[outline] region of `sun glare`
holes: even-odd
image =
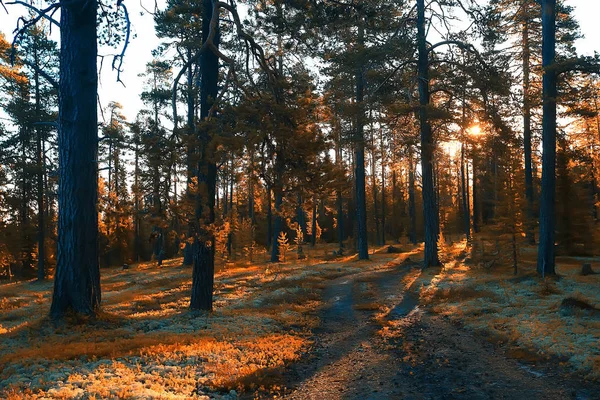
[[[475,124],[473,125],[467,129],[467,130],[470,135],[477,136],[478,136],[484,133],[483,132],[481,128],[478,124]]]

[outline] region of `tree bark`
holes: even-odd
[[[409,239],[413,245],[417,245],[417,230],[416,226],[417,222],[416,213],[415,176],[413,161],[412,150],[409,153],[409,177],[408,182],[409,186],[408,190],[409,198],[409,205],[408,203],[410,224]]]
[[[477,166],[475,158],[473,158],[473,165],[472,169],[473,179],[472,187],[473,199],[473,231],[478,234],[480,231],[479,225],[480,221],[480,214],[479,199],[478,188],[479,186],[478,181],[477,170]]]
[[[45,217],[44,194],[44,179],[45,171],[44,164],[43,141],[43,136],[41,127],[36,127],[36,138],[37,146],[36,150],[37,162],[37,188],[38,226],[38,245],[37,276],[39,282],[45,280]],[[36,69],[34,74],[35,96],[35,120],[40,123],[40,87],[39,74]],[[38,54],[37,49],[34,49],[34,63],[39,66]]]
[[[386,186],[386,179],[385,175],[386,171],[385,154],[384,147],[383,132],[383,128],[380,131],[380,149],[382,157],[381,160],[381,244],[385,246],[386,236]]]
[[[373,196],[373,211],[375,222],[376,243],[380,246],[381,231],[379,215],[378,193],[377,186],[376,161],[376,153],[374,140],[372,140],[371,163],[371,181]]]
[[[358,258],[361,260],[369,259],[368,248],[367,226],[366,203],[365,161],[364,124],[364,74],[363,55],[360,53],[356,73],[356,102],[358,109],[356,120],[355,155],[356,204],[357,236]],[[360,15],[358,25],[358,46],[359,52],[364,51],[364,39],[365,31],[363,17],[364,16]]]
[[[343,199],[342,188],[339,184],[336,189],[337,220],[337,229],[339,249],[339,252],[341,255],[344,247],[343,239],[344,241],[344,220]],[[339,169],[342,170],[343,161],[342,159],[341,136],[341,129],[337,121],[338,121],[336,116],[336,135],[335,145],[336,163]]]
[[[555,59],[556,7],[556,0],[542,0],[542,65],[544,69],[543,80],[543,95],[542,146],[543,150],[542,165],[542,183],[540,200],[539,239],[537,266],[537,271],[540,276],[555,275],[555,225],[556,155],[556,118],[557,114],[556,103],[557,92],[556,73],[553,68]]]
[[[97,35],[96,28],[97,0],[76,0],[61,4],[61,36],[59,102],[59,181],[58,256],[51,312],[52,318],[61,318],[69,309],[81,315],[94,315],[99,307],[101,298],[98,253],[97,179],[98,175],[97,149],[98,145],[97,122]]]
[[[213,311],[215,238],[211,226],[215,220],[215,204],[217,171],[216,162],[208,152],[212,134],[204,127],[198,134],[200,147],[197,174],[198,188],[196,198],[196,210],[195,214],[196,234],[194,240],[192,286],[190,306],[192,310]],[[200,118],[203,122],[209,116],[209,112],[215,101],[218,93],[219,61],[218,56],[211,51],[205,51],[200,59],[202,74],[200,92]],[[213,0],[203,0],[203,16],[202,29],[203,43],[207,40],[210,30],[210,23],[213,11]],[[218,48],[220,36],[217,26],[217,32],[214,39],[214,43]]]
[[[461,168],[460,172],[461,176],[461,193],[464,223],[465,234],[467,240],[471,240],[471,232],[470,209],[468,199],[469,196],[467,184],[467,178],[465,170],[465,165],[466,161],[465,156],[465,146],[464,141],[461,146]]]
[[[317,237],[317,200],[316,196],[313,196],[313,200],[312,217],[311,247],[315,248]]]
[[[431,127],[428,118],[428,109],[430,100],[429,83],[429,67],[426,34],[425,5],[424,0],[417,0],[418,62],[419,98],[420,102],[419,113],[421,136],[422,185],[425,231],[424,267],[440,265],[438,254],[438,245],[439,225],[438,207],[434,190],[433,173],[433,154],[434,146]]]
[[[271,243],[271,262],[279,262],[279,246],[278,237],[283,227],[283,219],[281,215],[281,208],[283,201],[283,196],[282,189],[276,187],[274,188],[275,204],[275,214],[276,212],[273,228]]]
[[[529,16],[526,10],[522,27],[523,81],[523,116],[524,160],[526,207],[526,219],[525,230],[526,236],[530,244],[535,244],[535,221],[533,179],[532,166],[532,142],[531,119],[531,101],[529,92],[530,88],[530,61],[531,55],[529,35]]]
[[[272,219],[272,190],[271,188],[268,184],[266,189],[267,193],[267,216],[266,214],[267,222],[267,249],[271,249],[272,245],[273,232]]]
[[[134,137],[134,188],[135,186],[134,194],[134,261],[139,262],[141,253],[140,222],[140,192],[141,194],[139,183],[140,170],[139,165],[139,154],[140,152],[139,147],[140,141],[139,132],[135,130]]]

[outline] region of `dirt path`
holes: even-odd
[[[291,367],[286,376],[287,386],[292,391],[285,398],[293,400],[300,399],[496,399],[600,399],[600,386],[573,380],[553,366],[532,366],[507,357],[501,349],[439,317],[428,313],[418,307],[418,297],[414,291],[405,291],[406,280],[419,272],[415,263],[408,261],[390,270],[347,276],[333,281],[325,292],[326,307],[322,313],[322,326],[317,330],[315,348],[303,361]],[[401,327],[402,335],[386,340],[378,333],[382,328],[382,323],[375,320],[377,304],[386,304],[391,311],[384,317]]]

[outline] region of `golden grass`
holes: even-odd
[[[249,265],[244,262],[222,266],[215,277],[215,312],[195,314],[188,311],[192,269],[181,266],[181,259],[169,260],[160,268],[153,263],[141,263],[124,270],[117,268],[102,269],[103,311],[92,320],[71,320],[55,327],[47,318],[52,287],[51,281],[40,284],[28,282],[0,286],[0,314],[0,398],[189,398],[198,387],[213,390],[245,389],[263,386],[277,388],[280,374],[287,364],[298,359],[310,344],[311,330],[320,324],[317,311],[322,307],[321,292],[331,280],[346,274],[371,269],[390,268],[398,256],[375,252],[367,262],[358,262],[353,255],[329,262],[324,259],[333,246],[310,249],[309,259],[287,263],[265,273],[267,263]]]
[[[0,312],[4,312],[16,309],[22,307],[29,302],[22,298],[12,298],[4,297],[0,299]]]

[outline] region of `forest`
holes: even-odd
[[[600,399],[600,54],[583,54],[577,44],[583,37],[574,0],[143,0],[137,5],[125,0],[0,0],[0,9],[14,25],[0,28],[0,399],[188,399],[281,398],[292,399]],[[123,75],[133,65],[141,65],[140,91],[127,89],[128,99],[112,97],[102,84],[106,76],[126,88],[132,83]],[[135,50],[150,29],[160,43],[147,55]],[[134,112],[122,104],[132,98],[142,106]]]

